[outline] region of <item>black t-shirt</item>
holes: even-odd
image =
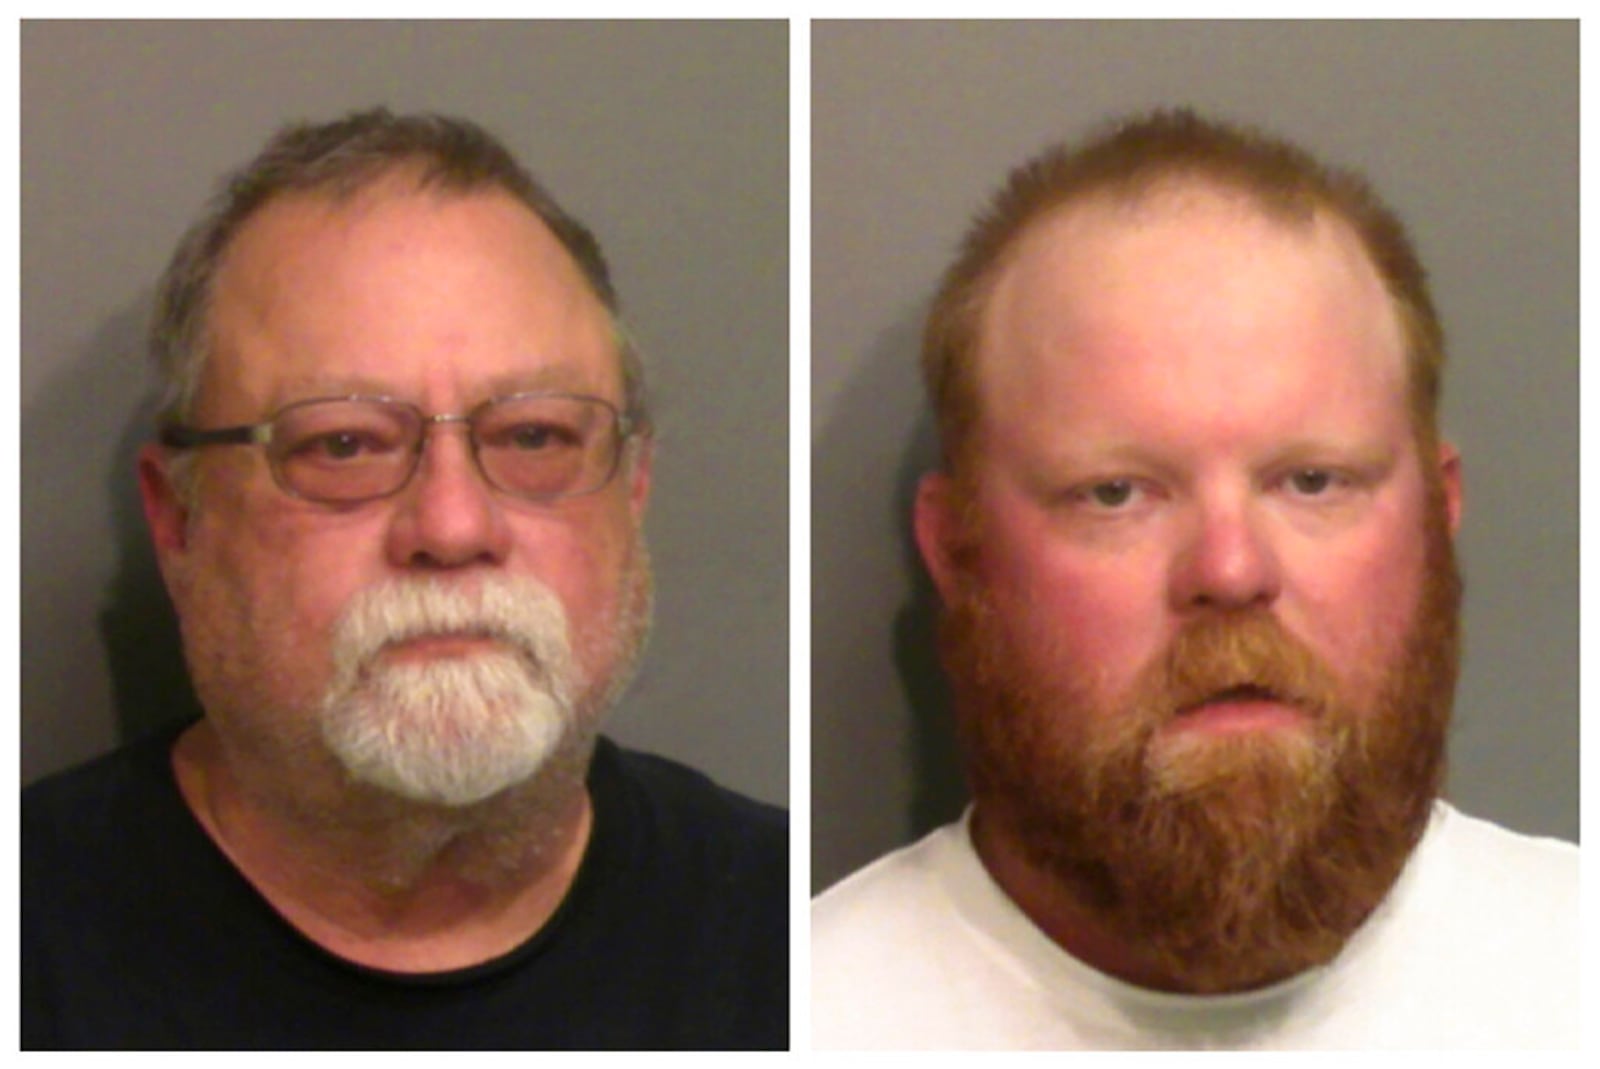
[[[284,921],[217,849],[181,800],[170,766],[170,750],[181,726],[24,791],[22,828],[22,1044],[24,1048],[117,1048],[786,1049],[788,1045],[788,814],[729,792],[687,768],[601,741],[588,778],[596,819],[577,879],[555,915],[534,937],[508,955],[469,969],[425,976],[385,973],[346,962],[320,948]]]

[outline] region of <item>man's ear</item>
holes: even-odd
[[[634,440],[624,473],[629,482],[628,493],[630,510],[636,523],[642,522],[647,509],[652,485],[654,449],[654,436],[646,435]]]
[[[1459,451],[1449,442],[1440,442],[1438,455],[1439,475],[1450,532],[1453,538],[1459,531],[1463,504],[1462,465]]]
[[[930,472],[922,477],[918,485],[914,506],[913,525],[915,538],[922,558],[945,604],[951,604],[956,597],[961,572],[956,557],[966,536],[963,508],[953,480],[944,472]]]
[[[143,510],[156,556],[169,590],[173,591],[174,571],[188,549],[190,511],[172,476],[170,452],[157,445],[147,444],[140,449],[137,459],[138,482]]]

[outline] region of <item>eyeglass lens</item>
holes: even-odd
[[[427,422],[411,405],[369,400],[330,400],[306,403],[283,410],[273,423],[271,458],[285,487],[304,498],[326,502],[352,502],[394,494],[409,480],[420,458],[419,442]],[[478,408],[471,416],[472,439],[479,466],[489,482],[505,492],[528,498],[547,499],[590,492],[605,484],[613,472],[618,450],[617,420],[611,407],[595,399],[531,396],[506,398]]]

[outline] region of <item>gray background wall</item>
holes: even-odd
[[[464,114],[497,131],[567,206],[596,230],[610,257],[628,316],[650,359],[661,433],[649,526],[658,574],[657,631],[641,675],[611,728],[624,741],[686,760],[758,798],[788,802],[788,38],[785,23],[24,23],[21,30],[22,454],[22,781],[107,749],[123,736],[187,708],[176,634],[138,513],[131,457],[149,427],[141,336],[155,277],[220,174],[248,158],[281,123],[377,104]]]
[[[1364,169],[1411,226],[1427,264],[1452,344],[1443,424],[1465,453],[1466,509],[1460,547],[1466,579],[1466,654],[1454,737],[1451,794],[1465,809],[1527,832],[1578,837],[1578,24],[1436,23],[815,23],[812,41],[813,886],[818,887],[959,812],[964,800],[930,642],[932,597],[911,549],[907,516],[912,483],[933,457],[914,361],[923,308],[970,217],[1010,168],[1046,145],[1125,112],[1184,103],[1278,130],[1327,158]]]

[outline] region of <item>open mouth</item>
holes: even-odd
[[[1280,719],[1287,715],[1299,719],[1301,712],[1297,704],[1289,697],[1265,686],[1247,683],[1231,686],[1215,692],[1202,700],[1184,706],[1178,710],[1178,721],[1213,722],[1220,724],[1237,722],[1241,724]]]

